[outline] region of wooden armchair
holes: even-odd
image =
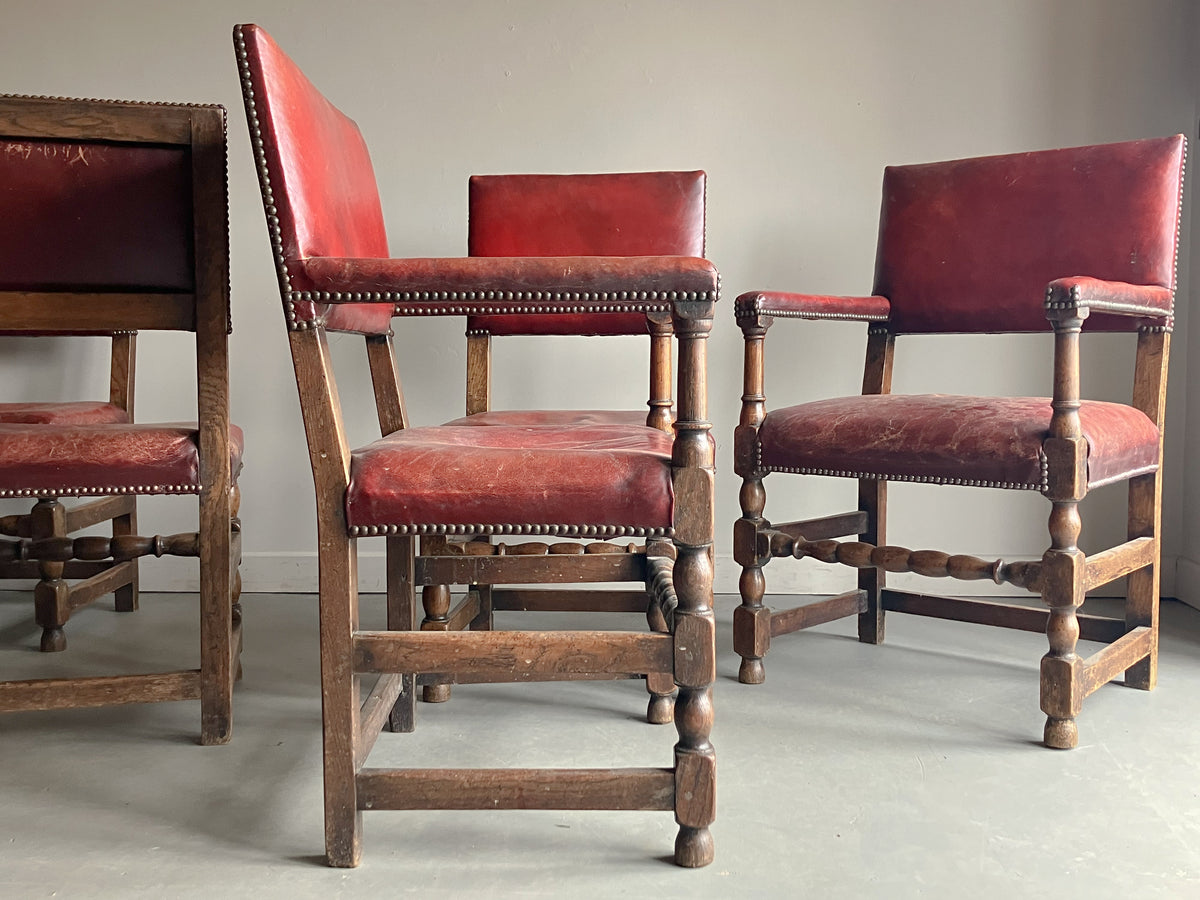
[[[79,192],[103,191],[105,175],[81,161],[43,151],[55,145],[31,144],[20,116],[27,98],[0,96],[0,120],[7,126],[0,139],[0,271],[4,289],[40,286],[44,279],[47,247],[92,242],[94,222],[63,214],[70,203],[69,193],[58,196],[59,208],[47,208],[47,185]],[[133,418],[136,333],[118,324],[102,334],[110,339],[110,375],[107,401],[0,402],[0,424],[96,425],[132,422]],[[60,537],[111,520],[114,536],[137,534],[135,495],[105,497],[63,509],[51,497],[38,501],[31,514],[0,517],[0,535],[29,538],[34,530]],[[93,565],[96,574],[68,582],[68,608],[77,609],[108,593],[113,593],[118,612],[137,609],[138,561],[132,559]],[[42,651],[62,651],[67,645],[61,625],[55,624],[56,588],[51,580],[42,579],[35,589],[35,616],[43,626]],[[60,285],[92,278],[87,261],[71,253],[53,261]],[[31,561],[0,562],[0,579],[36,579],[40,577],[37,564]],[[27,336],[29,331],[15,330],[5,335]],[[64,170],[71,172],[68,180],[61,177]]]
[[[239,645],[236,566],[239,550],[235,478],[241,464],[241,433],[228,422],[228,257],[224,108],[30,97],[0,98],[0,165],[5,189],[0,196],[0,334],[112,334],[114,350],[110,404],[64,405],[0,418],[0,497],[37,499],[32,515],[8,517],[0,530],[16,540],[0,540],[0,573],[41,578],[35,596],[43,650],[64,647],[63,627],[74,610],[98,596],[118,589],[117,609],[132,608],[136,583],[132,561],[149,554],[200,557],[200,667],[152,674],[0,682],[0,711],[75,707],[200,698],[202,742],[223,744],[231,735],[231,695]],[[155,329],[196,333],[199,424],[131,424],[134,333]],[[134,533],[134,497],[152,494],[198,494],[200,527],[195,534],[143,537]],[[115,516],[114,537],[68,537],[70,532]],[[61,497],[102,498],[67,510]]]
[[[467,317],[467,415],[447,424],[530,426],[561,425],[647,425],[672,434],[672,338],[670,313],[633,311],[616,313],[565,313],[514,315],[473,315]],[[498,175],[470,178],[468,255],[486,257],[661,256],[704,256],[705,172],[693,171],[559,175]],[[493,410],[491,397],[492,337],[516,335],[573,336],[624,336],[649,334],[650,380],[649,411],[597,409],[543,410]],[[645,590],[626,591],[472,585],[453,615],[447,586],[431,586],[422,593],[427,612],[423,628],[446,627],[452,619],[469,617],[468,627],[478,631],[493,628],[493,612],[514,610],[632,612],[646,613],[651,629],[666,631],[665,621]],[[671,722],[673,712],[673,680],[661,673],[645,673],[650,698],[646,718],[657,725]],[[425,538],[429,552],[488,552],[489,538],[476,536],[466,542]],[[449,698],[451,676],[424,684],[423,700],[436,703]],[[506,552],[528,552],[529,548],[517,545]]]
[[[742,478],[742,516],[735,526],[735,558],[743,568],[734,635],[744,684],[764,681],[763,658],[775,636],[856,613],[862,642],[881,643],[887,610],[1047,633],[1050,649],[1041,662],[1041,708],[1046,713],[1045,744],[1059,749],[1076,746],[1076,718],[1085,697],[1123,671],[1126,685],[1149,690],[1155,684],[1158,637],[1162,433],[1185,151],[1183,136],[886,169],[873,294],[862,298],[759,292],[739,296],[735,312],[745,338],[745,378],[741,418],[735,437],[735,469]],[[1040,559],[1007,562],[885,545],[886,488],[889,480],[1037,491],[1050,500],[1049,548]],[[1052,398],[1011,398],[890,394],[894,341],[901,334],[1031,332],[1048,330],[1054,333]],[[859,320],[869,323],[863,394],[766,411],[762,360],[766,333],[776,318]],[[775,525],[764,518],[765,477],[773,472],[858,478],[859,508],[849,513]],[[1090,331],[1136,331],[1137,352],[1131,405],[1082,400],[1079,337],[1084,326]],[[764,565],[785,555],[858,568],[858,589],[790,611],[764,607]],[[1128,483],[1128,541],[1088,557],[1076,544],[1082,526],[1077,506],[1090,489],[1116,482]],[[988,601],[948,598],[888,589],[885,572],[994,581],[1040,594],[1049,611]],[[1077,615],[1087,590],[1129,576],[1124,619]],[[1109,645],[1085,660],[1075,650],[1080,637]]]
[[[356,126],[321,95],[264,31],[248,24],[233,33],[314,472],[319,543],[326,845],[330,865],[359,864],[363,809],[672,809],[680,826],[674,859],[683,866],[703,866],[712,860],[714,756],[709,739],[715,661],[711,582],[713,452],[706,415],[705,348],[717,291],[717,272],[706,260],[688,257],[390,258],[370,156]],[[674,437],[639,423],[408,427],[389,332],[393,315],[542,315],[551,314],[670,314],[679,346],[678,413]],[[459,682],[602,679],[650,673],[670,674],[678,685],[674,765],[663,768],[605,769],[381,769],[364,766],[382,727],[413,728],[413,674],[441,677],[450,672]],[[462,630],[473,613],[439,614],[436,627],[414,632],[414,588],[547,582],[557,585],[633,581],[652,593],[668,633]],[[365,335],[383,438],[353,452],[346,442],[327,340],[337,330]],[[359,537],[385,538],[388,562],[388,630],[364,632],[359,625],[355,551]],[[451,552],[437,539],[416,550],[417,537],[551,536],[560,543],[509,551],[483,544],[484,553]],[[641,552],[590,552],[563,539],[645,538]],[[358,688],[364,676],[379,676],[363,703]]]
[[[672,422],[672,364],[670,315],[661,312],[616,314],[474,315],[467,317],[467,415],[476,417],[463,424],[561,424],[582,421],[598,424],[645,424],[670,433]],[[660,256],[705,256],[705,175],[704,171],[568,175],[509,175],[475,176],[470,179],[468,254],[483,257]],[[525,335],[650,335],[649,412],[602,410],[493,410],[491,394],[491,341],[494,336]]]

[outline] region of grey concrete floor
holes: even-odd
[[[733,597],[719,597],[719,676],[716,688],[719,795],[715,864],[689,872],[668,863],[676,826],[668,813],[576,812],[367,812],[363,866],[353,871],[323,867],[315,597],[292,595],[246,595],[245,676],[237,691],[235,736],[227,747],[199,747],[195,702],[0,716],[0,897],[325,897],[385,896],[644,897],[1200,897],[1200,611],[1166,603],[1159,688],[1148,694],[1109,684],[1085,703],[1079,749],[1066,753],[1041,749],[1036,668],[1044,637],[894,615],[883,647],[859,645],[848,620],[778,640],[768,656],[768,682],[756,687],[739,685],[729,637]],[[460,686],[449,704],[420,706],[414,735],[382,735],[370,761],[378,765],[603,766],[669,764],[675,729],[643,723],[644,687],[633,682]],[[118,670],[125,660],[138,658],[145,671],[194,663],[194,597],[149,595],[136,615],[118,615],[103,601],[71,622],[66,654],[39,655],[27,594],[0,594],[0,669],[7,678]],[[604,627],[593,616],[554,617],[564,627]],[[366,618],[379,617],[377,598],[368,598]]]

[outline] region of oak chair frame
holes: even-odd
[[[505,586],[471,584],[463,601],[450,613],[450,598],[441,587],[430,586],[423,594],[427,612],[422,628],[449,627],[451,622],[466,623],[471,630],[491,630],[495,611],[567,611],[628,612],[646,614],[649,626],[657,632],[666,632],[666,621],[652,591],[630,590],[626,591],[552,588],[513,588]],[[670,313],[665,311],[646,312],[646,332],[649,337],[649,390],[645,425],[671,434],[675,415],[672,396],[673,366],[673,327]],[[487,328],[473,327],[469,318],[466,336],[466,416],[492,411],[492,342],[495,337]],[[665,725],[673,720],[674,682],[663,673],[644,673],[648,693],[647,722]],[[443,702],[449,699],[453,675],[424,678],[422,698],[425,702]],[[508,329],[502,337],[539,334],[537,329],[521,330],[520,314],[509,318]],[[458,548],[426,538],[430,553],[442,553]],[[468,551],[481,552],[480,543],[492,543],[488,537],[477,536],[469,541]],[[507,553],[537,552],[541,548],[518,545],[503,551]],[[645,549],[629,543],[626,553]],[[619,552],[618,546],[605,546],[605,552]],[[565,544],[555,549],[569,553]]]
[[[0,681],[0,711],[73,708],[175,700],[200,699],[202,744],[227,743],[232,728],[232,694],[241,648],[239,495],[230,465],[228,356],[229,312],[229,256],[225,110],[221,106],[90,100],[53,97],[7,96],[0,99],[0,136],[17,139],[179,147],[190,157],[193,291],[185,293],[140,289],[0,291],[0,333],[112,334],[111,399],[131,409],[136,333],[146,330],[190,331],[196,334],[197,407],[199,443],[199,487],[199,531],[193,534],[141,537],[134,533],[134,496],[164,492],[157,486],[145,486],[65,509],[58,499],[20,485],[0,490],[0,496],[38,498],[33,513],[9,529],[19,540],[0,543],[0,571],[39,576],[39,623],[59,631],[73,610],[125,583],[126,594],[118,593],[117,608],[132,608],[136,601],[133,561],[144,555],[196,556],[200,565],[200,663],[199,668],[148,674]],[[69,532],[114,516],[118,524],[114,538],[68,538]],[[72,591],[65,579],[74,577],[88,579]]]
[[[765,681],[764,659],[775,637],[855,615],[860,642],[878,644],[885,638],[885,613],[891,611],[1047,634],[1049,649],[1040,663],[1041,710],[1045,713],[1044,744],[1054,749],[1072,749],[1079,742],[1076,720],[1085,698],[1123,672],[1125,686],[1151,691],[1157,680],[1161,551],[1162,443],[1172,312],[1130,302],[1123,285],[1086,294],[1053,281],[1047,288],[1043,307],[1053,334],[1052,413],[1043,445],[1045,482],[1041,492],[1050,502],[1049,547],[1040,560],[996,561],[926,550],[886,545],[887,479],[859,477],[857,510],[800,521],[773,523],[764,518],[766,496],[758,454],[758,433],[766,416],[764,355],[766,334],[776,318],[862,320],[869,326],[861,394],[891,394],[895,339],[886,314],[853,307],[861,298],[824,298],[837,313],[803,310],[775,301],[769,293],[745,293],[735,301],[735,316],[744,338],[743,390],[739,423],[735,432],[735,472],[741,479],[741,517],[734,526],[734,559],[742,568],[740,579],[741,605],[734,610],[734,648],[741,658],[739,681],[750,685]],[[1158,427],[1158,465],[1153,472],[1128,478],[1127,538],[1123,543],[1088,556],[1076,544],[1082,527],[1078,506],[1088,492],[1087,443],[1081,428],[1080,334],[1091,312],[1139,319],[1131,404]],[[764,605],[764,565],[779,557],[810,558],[857,568],[857,589],[791,609],[773,610]],[[888,589],[887,571],[1009,584],[1041,596],[1047,608]],[[1124,618],[1077,613],[1088,591],[1128,576]],[[1080,638],[1108,644],[1085,659],[1075,652]]]
[[[680,866],[704,866],[714,858],[710,825],[715,817],[715,755],[710,741],[715,660],[712,571],[714,453],[707,413],[706,349],[717,292],[673,291],[618,298],[615,292],[560,294],[533,280],[523,289],[491,290],[485,274],[464,290],[452,281],[387,292],[294,291],[291,287],[243,28],[237,25],[233,37],[279,283],[314,479],[319,550],[319,587],[326,857],[331,866],[354,867],[361,861],[363,809],[609,809],[673,811],[679,827],[674,856]],[[390,304],[394,316],[635,312],[670,318],[679,344],[678,405],[671,469],[676,514],[672,529],[629,531],[620,527],[511,524],[463,526],[432,523],[361,531],[348,525],[344,499],[350,486],[351,459],[323,315],[298,321],[294,304]],[[630,678],[647,674],[669,678],[679,687],[673,715],[679,737],[671,767],[610,769],[520,769],[372,768],[365,763],[382,730],[413,731],[417,680],[437,689],[455,682],[510,682]],[[478,587],[528,583],[580,584],[617,581],[639,583],[645,590],[616,593],[615,610],[645,609],[647,593],[664,620],[661,632],[493,630]],[[392,334],[364,335],[381,435],[409,428]],[[374,536],[385,537],[387,578],[387,631],[360,628],[357,574],[357,540]],[[644,537],[647,545],[638,552],[584,553],[581,544],[541,546],[533,553],[488,545],[482,554],[453,552],[449,536],[489,537],[502,535],[583,538]],[[563,609],[564,591],[546,591],[528,609]],[[451,611],[449,585],[476,587]],[[417,625],[416,586],[420,585],[427,618]],[[359,684],[368,676],[378,676],[363,702]]]

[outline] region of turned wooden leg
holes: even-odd
[[[59,652],[66,649],[67,643],[63,628],[70,617],[69,586],[63,578],[64,563],[39,560],[38,564],[40,580],[34,589],[35,620],[43,629],[40,644],[41,652]],[[31,537],[35,540],[41,538],[65,536],[65,509],[57,499],[52,498],[39,499],[31,512]]]
[[[715,818],[715,753],[709,738],[713,722],[712,682],[715,678],[715,627],[712,608],[712,568],[705,548],[680,548],[674,571],[674,581],[679,600],[674,619],[676,681],[680,687],[673,715],[679,738],[675,748],[676,780],[676,821],[680,826],[675,845],[675,863],[685,867],[700,867],[713,862],[714,846],[709,826]]]
[[[1074,545],[1081,524],[1075,502],[1056,502],[1051,517],[1052,548],[1043,556],[1042,575],[1042,596],[1050,611],[1047,627],[1049,651],[1041,661],[1041,709],[1048,715],[1043,735],[1046,746],[1057,749],[1074,749],[1078,741],[1076,718],[1080,707],[1079,680],[1081,661],[1076,652],[1079,633],[1077,610],[1082,603],[1086,559]]]
[[[672,456],[672,481],[676,502],[673,538],[677,556],[671,573],[678,603],[672,620],[674,677],[679,689],[674,718],[679,740],[675,747],[675,819],[679,826],[675,847],[675,862],[682,867],[699,867],[711,863],[715,853],[710,827],[715,818],[715,752],[709,738],[713,722],[712,685],[715,679],[715,621],[712,607],[714,490],[714,447],[707,418],[706,365],[706,339],[711,326],[712,302],[677,304],[673,310],[674,331],[679,337],[679,414]]]
[[[765,505],[765,489],[760,476],[744,478],[740,496],[743,515],[735,527],[735,560],[743,566],[739,582],[741,605],[734,610],[734,649],[742,658],[739,671],[739,681],[744,684],[761,684],[766,679],[763,658],[770,646],[771,612],[762,602],[765,591],[765,580],[762,563],[757,552],[757,531],[765,522],[762,515]]]
[[[1086,558],[1076,544],[1082,527],[1077,504],[1087,493],[1087,440],[1083,437],[1079,415],[1079,353],[1078,340],[1084,314],[1070,310],[1051,319],[1055,331],[1054,388],[1049,435],[1043,442],[1047,476],[1046,496],[1053,502],[1048,524],[1051,545],[1044,555],[1041,570],[1041,594],[1049,610],[1047,629],[1049,648],[1041,663],[1041,709],[1048,715],[1043,735],[1046,746],[1057,749],[1069,749],[1078,745],[1076,718],[1082,702],[1081,661],[1076,652],[1080,629],[1076,613],[1085,596]]]
[[[449,625],[448,615],[451,602],[451,594],[448,585],[427,585],[422,588],[422,600],[425,616],[421,624],[421,630],[446,631]],[[429,703],[447,702],[451,695],[451,683],[436,683],[423,685],[422,700]]]
[[[412,631],[415,617],[415,585],[414,568],[416,543],[414,538],[405,536],[387,537],[386,553],[387,575],[387,629],[395,631]],[[415,692],[416,678],[414,673],[403,673],[401,692],[388,716],[388,729],[393,732],[412,732],[415,727]]]
[[[675,683],[672,673],[664,672],[646,673],[646,684],[650,697],[647,712],[647,721],[652,724],[668,724],[673,721],[675,698]],[[651,600],[647,609],[647,619],[650,629],[657,633],[669,633],[668,623],[658,602]]]

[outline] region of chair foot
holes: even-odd
[[[451,696],[451,684],[436,684],[424,685],[422,691],[422,701],[428,703],[436,703],[447,702]]]
[[[1046,722],[1044,732],[1044,742],[1047,747],[1054,749],[1072,749],[1076,747],[1078,742],[1078,730],[1074,718],[1060,718],[1049,716]]]
[[[708,865],[713,861],[715,853],[713,839],[709,828],[705,827],[700,828],[681,826],[676,839],[674,862],[681,867],[696,868]]]
[[[762,658],[743,658],[739,670],[739,682],[745,684],[762,684],[765,680],[765,670]]]
[[[216,721],[203,721],[201,731],[200,744],[204,746],[210,746],[223,745],[229,743],[231,739],[231,725],[226,717],[217,717]]]
[[[326,861],[328,866],[338,868],[357,868],[361,862],[361,840],[350,840],[346,846],[327,846]],[[361,829],[361,822],[358,827]]]
[[[671,724],[674,719],[674,713],[675,697],[670,694],[656,694],[650,696],[647,712],[647,721],[651,724]]]
[[[45,627],[41,636],[40,647],[41,652],[59,652],[64,651],[67,647],[67,643],[64,631],[62,627]]]

